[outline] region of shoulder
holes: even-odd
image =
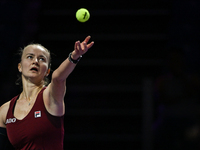
[[[7,102],[0,107],[0,127],[5,127],[5,122],[7,113],[9,108],[10,102],[9,100],[8,102]]]
[[[7,113],[10,103],[10,101],[9,101],[5,103],[0,107],[0,116],[1,114],[6,112]]]

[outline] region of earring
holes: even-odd
[[[48,69],[46,76],[48,76],[50,72],[50,69]]]

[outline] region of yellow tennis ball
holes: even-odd
[[[81,22],[85,22],[89,20],[90,16],[90,14],[88,10],[84,8],[79,8],[81,9],[77,10],[76,15],[77,20]]]

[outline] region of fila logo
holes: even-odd
[[[11,123],[15,123],[16,122],[16,118],[10,118],[6,120],[6,124]]]
[[[41,111],[35,111],[34,115],[36,119],[37,118],[41,117]]]

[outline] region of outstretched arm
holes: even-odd
[[[53,72],[52,77],[51,83],[48,86],[44,92],[44,99],[45,105],[48,111],[53,115],[59,116],[63,115],[65,111],[64,108],[64,98],[66,90],[66,80],[67,78],[74,69],[76,65],[77,64],[72,63],[68,57],[66,60],[62,62],[60,66]],[[84,41],[80,43],[80,41],[75,42],[74,50],[71,55],[72,60],[76,60],[88,51],[88,49],[92,47],[94,43],[95,42],[88,43],[91,37],[89,36],[87,37],[86,37]]]
[[[69,61],[69,58],[68,58],[53,72],[52,79],[58,80],[65,81],[68,76],[73,70],[75,67],[77,65]],[[87,52],[89,48],[91,48],[94,43],[95,42],[92,42],[88,44],[87,44],[90,39],[90,36],[88,36],[81,44],[80,41],[75,42],[74,51],[72,53],[71,58],[74,60],[76,60],[81,56]]]

